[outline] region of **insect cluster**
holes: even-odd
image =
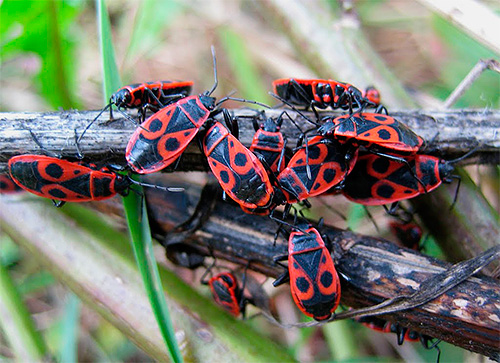
[[[442,183],[451,181],[454,161],[447,161],[420,153],[425,141],[407,126],[390,116],[380,102],[380,93],[371,86],[363,92],[352,85],[332,80],[287,78],[273,81],[274,94],[290,109],[301,114],[298,109],[312,109],[316,120],[304,118],[312,127],[306,131],[284,111],[278,118],[268,117],[262,110],[250,118],[256,132],[249,148],[238,140],[238,123],[243,121],[231,116],[228,110],[220,106],[228,99],[259,104],[253,101],[225,97],[218,101],[212,95],[218,84],[214,57],[215,83],[211,89],[199,95],[190,95],[193,83],[165,81],[129,85],[116,91],[102,112],[115,106],[116,110],[135,122],[123,109],[139,108],[140,125],[129,140],[125,153],[128,170],[142,175],[157,172],[175,163],[189,144],[197,140],[210,168],[225,193],[247,213],[268,215],[291,230],[287,233],[289,247],[287,256],[278,256],[275,261],[288,260],[287,271],[274,282],[276,286],[288,280],[294,301],[302,313],[319,321],[329,319],[337,308],[341,295],[339,278],[326,240],[314,226],[301,223],[292,224],[276,219],[273,212],[280,205],[289,211],[291,205],[319,195],[341,193],[351,201],[365,205],[391,205],[394,212],[397,202],[434,190]],[[78,202],[107,199],[117,194],[125,195],[136,181],[109,165],[102,167],[41,155],[18,155],[9,160],[10,179],[4,175],[0,179],[2,191],[14,190],[18,187],[40,196],[63,202]],[[244,311],[244,289],[231,272],[225,272],[212,277],[208,283],[217,302],[236,317]],[[287,148],[287,140],[279,129],[287,120],[295,125],[300,132],[299,144],[293,149]],[[343,115],[322,117],[317,110],[328,108],[343,111]],[[154,112],[146,118],[148,110]],[[80,136],[80,140],[91,123]]]

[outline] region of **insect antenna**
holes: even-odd
[[[132,184],[139,185],[144,187],[148,187],[166,191],[171,192],[183,192],[185,189],[181,187],[164,187],[152,184],[140,182],[136,181],[131,178],[129,178],[129,180]]]

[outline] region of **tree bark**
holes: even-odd
[[[499,164],[500,139],[499,135],[500,111],[496,110],[423,111],[398,111],[390,114],[407,125],[428,142],[424,151],[441,157],[448,160],[462,155],[477,146],[477,150],[473,157],[468,159],[466,163]],[[75,129],[78,136],[99,113],[93,111],[65,111],[48,113],[0,113],[0,173],[5,172],[7,160],[14,155],[31,153],[38,154],[43,152],[30,135],[30,129],[45,150],[69,158],[74,158],[77,153],[75,138]],[[88,162],[107,162],[125,165],[124,156],[126,145],[136,126],[122,117],[109,124],[108,113],[104,113],[99,119],[86,133],[78,145]],[[208,167],[195,142],[186,150],[177,166],[175,171],[206,171]],[[254,132],[252,123],[248,116],[255,115],[255,111],[248,109],[235,109],[230,112],[239,119],[240,139],[244,145],[250,145]],[[282,128],[291,149],[295,146],[300,133],[285,116]],[[305,130],[314,127],[294,111],[288,109],[287,113]],[[278,117],[284,109],[265,110],[267,116]],[[314,119],[313,113],[305,112],[308,117]],[[335,115],[331,112],[323,112],[322,115]],[[174,171],[172,166],[164,171]]]
[[[175,226],[185,221],[194,213],[199,197],[195,187],[186,186],[186,193],[164,193],[158,190],[146,190],[150,221],[154,235],[162,244],[170,244],[166,250],[175,251],[181,241],[183,247],[189,246],[189,252],[234,262],[243,267],[250,263],[249,268],[274,278],[280,275],[285,270],[274,263],[273,257],[287,252],[287,241],[281,234],[274,245],[277,224],[268,218],[244,213],[234,204],[222,201],[218,193],[209,193],[214,201],[204,200],[200,203],[205,207],[202,214],[205,220],[188,232],[173,231]],[[375,305],[385,300],[414,293],[428,280],[449,268],[450,264],[408,249],[399,247],[393,243],[377,238],[362,235],[325,225],[321,230],[331,242],[330,246],[342,284],[342,304],[356,308]],[[498,360],[500,352],[500,310],[497,304],[500,298],[500,284],[498,280],[478,274],[423,305],[415,308],[382,315],[381,317],[422,333]],[[112,208],[102,203],[94,203],[97,207],[120,215],[120,205],[112,203]],[[164,176],[156,176],[154,182],[159,185]],[[214,210],[209,211],[211,202]],[[193,227],[197,223],[187,223]]]

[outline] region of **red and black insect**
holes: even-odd
[[[114,104],[118,108],[144,108],[146,107],[161,108],[179,99],[188,96],[191,92],[194,82],[190,81],[159,81],[153,82],[138,83],[125,86],[117,90],[111,97],[107,108]]]
[[[453,165],[458,159],[448,162],[433,156],[420,154],[407,158],[409,168],[403,164],[385,157],[372,154],[367,154],[358,157],[357,163],[350,174],[346,178],[345,185],[342,192],[348,199],[354,202],[366,205],[382,205],[412,198],[435,189],[443,182],[450,183],[455,176],[451,175],[454,169]]]
[[[222,272],[209,279],[208,284],[212,293],[215,302],[231,314],[236,317],[245,312],[246,305],[248,301],[243,295],[245,281],[243,281],[243,287],[240,289],[238,282],[234,274],[230,272]]]
[[[420,242],[422,238],[423,232],[421,227],[417,224],[413,222],[405,221],[401,221],[391,221],[389,224],[391,231],[396,237],[399,242],[404,246],[411,249],[419,251],[420,246]]]
[[[210,96],[218,85],[217,77],[215,51],[212,46],[215,82],[211,90],[199,95],[186,97],[162,109],[148,118],[134,133],[128,143],[126,150],[126,158],[129,165],[135,172],[142,174],[152,173],[161,170],[174,162],[182,153],[197,134],[200,129],[210,117],[214,115],[214,111],[218,105],[229,99],[258,104],[257,102],[228,97],[223,98],[216,105],[216,99]]]
[[[108,109],[110,110],[110,119],[113,119],[113,112],[112,105],[116,106],[120,113],[122,108],[137,108],[143,119],[146,111],[147,107],[156,111],[190,94],[194,83],[191,81],[158,81],[152,82],[138,83],[125,86],[119,89],[111,95],[109,102],[94,119],[86,127],[78,139],[78,143],[86,132],[97,119]]]
[[[430,343],[435,339],[427,335],[421,334],[415,330],[411,330],[400,325],[374,316],[366,316],[368,317],[356,318],[355,320],[367,327],[378,332],[389,333],[393,333],[397,335],[397,341],[398,345],[402,345],[405,341],[414,343],[420,341],[424,348],[429,349],[434,349],[438,350],[437,363],[440,359],[440,350],[438,346],[439,340],[433,343]]]
[[[18,186],[12,179],[9,174],[0,174],[0,194],[10,194],[17,193],[23,191],[23,189]]]
[[[391,116],[375,113],[357,113],[350,115],[343,115],[339,117],[328,119],[318,130],[319,134],[324,135],[331,135],[342,143],[349,143],[355,146],[363,146],[373,152],[402,156],[412,155],[418,152],[423,143],[423,139],[417,135],[408,127]]]
[[[17,185],[27,191],[42,197],[58,200],[62,202],[78,202],[97,201],[110,198],[117,194],[126,195],[132,184],[136,184],[153,187],[164,190],[171,190],[171,188],[165,188],[137,182],[127,176],[118,174],[106,167],[98,168],[92,164],[77,163],[42,155],[20,155],[11,158],[8,163],[10,175]]]
[[[249,209],[258,208],[267,208],[272,202],[274,191],[267,172],[265,168],[258,158],[235,137],[229,131],[226,127],[219,122],[215,122],[207,132],[203,140],[203,151],[207,157],[209,166],[225,192],[235,201],[241,206]]]
[[[347,83],[339,82],[334,80],[312,79],[300,79],[286,78],[273,81],[273,89],[276,94],[293,105],[309,107],[324,109],[328,107],[335,109],[339,108],[342,109],[363,108],[367,106],[376,106],[369,99],[364,97],[361,91],[357,88]]]
[[[249,149],[253,152],[260,155],[267,164],[270,171],[277,174],[283,170],[285,163],[285,152],[286,140],[280,130],[283,120],[283,113],[275,121],[272,118],[266,117],[264,113],[264,121],[259,124],[256,117],[252,118],[253,125],[256,132],[253,138],[252,143]]]
[[[297,230],[292,231],[289,237],[288,248],[288,255],[275,257],[276,262],[288,259],[288,270],[275,281],[272,285],[277,286],[285,282],[289,279],[292,296],[299,309],[306,315],[314,318],[319,321],[328,319],[336,309],[340,300],[340,282],[331,256],[322,237],[316,229],[310,226],[304,232]]]
[[[319,195],[334,187],[342,184],[347,174],[351,171],[355,164],[357,157],[357,150],[349,146],[342,145],[336,141],[322,136],[316,136],[311,139],[295,153],[285,168],[277,177],[278,185],[283,193],[287,203],[295,203],[311,197]]]
[[[372,86],[370,86],[366,88],[363,94],[363,97],[367,99],[372,103],[377,106],[381,104],[381,96],[379,90]]]

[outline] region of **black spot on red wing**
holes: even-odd
[[[153,120],[152,121],[149,126],[149,131],[153,132],[157,132],[158,131],[162,128],[163,122],[157,118]]]
[[[52,177],[57,179],[61,177],[63,174],[63,170],[58,164],[54,163],[51,163],[46,167],[45,171],[48,175]]]
[[[392,196],[395,192],[395,190],[392,186],[385,184],[383,184],[377,188],[377,195],[384,198],[388,199],[392,197]]]
[[[387,130],[383,129],[381,130],[379,130],[378,133],[379,138],[383,140],[390,140],[391,136],[391,135]]]
[[[318,159],[318,158],[320,155],[320,149],[317,145],[315,146],[309,146],[307,150],[309,159]]]
[[[330,287],[333,282],[333,276],[331,272],[327,270],[325,270],[321,275],[320,279],[321,283],[324,287]]]
[[[410,194],[414,193],[414,191],[410,190],[405,190],[404,193],[406,194]]]
[[[184,134],[185,137],[186,135],[186,137],[190,135],[191,132],[190,131],[186,131]]]
[[[9,186],[8,184],[2,181],[0,181],[0,190],[7,190]]]
[[[221,277],[223,281],[227,284],[228,288],[234,287],[233,286],[233,280],[230,276],[224,275],[221,276]]]
[[[305,163],[304,159],[299,159],[296,161],[296,165],[301,165],[305,164]]]
[[[81,171],[79,169],[75,169],[73,172],[74,175],[76,175],[80,174]]]
[[[325,171],[323,175],[324,181],[327,183],[331,183],[334,179],[336,175],[336,171],[333,169],[329,169]]]
[[[229,143],[230,148],[233,148],[234,146],[234,142],[232,139]]]
[[[180,143],[178,139],[174,137],[170,138],[168,138],[165,142],[165,149],[168,151],[175,151],[179,149],[180,145]]]
[[[219,175],[220,178],[223,183],[227,184],[229,181],[230,180],[229,175],[227,171],[224,170],[220,172]]]
[[[246,165],[247,161],[247,156],[243,153],[237,153],[234,160],[236,166],[242,166]]]
[[[217,166],[217,162],[213,161],[212,160],[212,164],[215,168]]]
[[[66,198],[67,194],[64,192],[58,189],[51,189],[49,192],[49,194],[55,198]]]
[[[296,285],[299,291],[304,293],[308,291],[310,287],[310,284],[306,278],[302,277],[298,277],[295,282]]]
[[[435,161],[429,160],[424,162],[420,162],[419,168],[422,172],[423,177],[421,179],[423,183],[427,186],[432,186],[437,185],[439,181],[435,172]],[[452,168],[449,164],[440,164],[439,167],[440,176],[442,179],[442,175],[446,176],[446,174],[451,174]]]
[[[299,267],[299,266],[294,260],[293,265],[293,267],[296,269],[300,268]]]
[[[374,118],[380,121],[386,121],[387,119],[387,117],[382,115],[375,115]]]
[[[324,255],[322,255],[321,262],[324,263],[326,262],[326,256]]]
[[[372,167],[375,172],[382,174],[386,173],[390,165],[390,163],[389,159],[384,157],[379,157],[381,158],[377,158],[372,164]]]

